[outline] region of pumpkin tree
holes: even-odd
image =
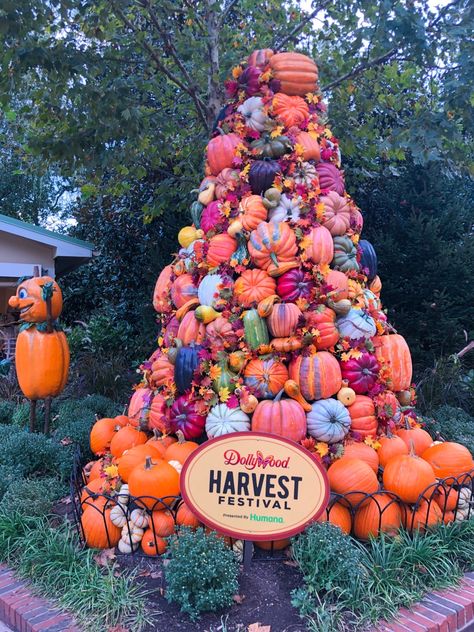
[[[318,70],[314,61],[301,53],[258,50],[234,69],[226,86],[229,102],[222,108],[206,150],[204,176],[190,209],[190,223],[178,232],[179,252],[158,276],[152,301],[161,327],[157,348],[142,366],[142,379],[130,401],[127,427],[108,419],[97,422],[93,432],[101,436],[92,451],[118,458],[118,473],[113,482],[117,489],[124,480],[140,495],[176,495],[176,471],[200,441],[240,431],[266,431],[301,443],[327,466],[332,492],[349,495],[358,536],[373,532],[374,512],[369,504],[361,514],[357,506],[367,495],[385,489],[377,506],[389,506],[393,499],[387,492],[396,493],[406,505],[404,515],[420,521],[419,507],[411,508],[422,491],[439,477],[435,469],[447,476],[460,474],[455,444],[440,446],[434,469],[430,435],[422,429],[413,407],[415,400],[410,352],[404,338],[389,324],[380,299],[382,284],[377,272],[377,257],[372,243],[361,238],[364,217],[345,186],[339,143],[326,123],[326,109],[318,88]],[[153,447],[161,450],[163,473],[154,475],[151,448],[135,447],[146,442],[147,432],[154,432]],[[326,517],[347,527],[348,509],[337,503]],[[384,518],[386,529],[400,526],[403,516],[399,508],[390,508]],[[463,473],[474,467],[471,455],[461,445]]]

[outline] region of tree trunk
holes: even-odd
[[[219,4],[214,0],[207,0],[206,22],[208,33],[209,72],[208,81],[208,132],[211,133],[216,118],[220,110],[222,103],[222,97],[219,76],[219,17],[215,7]]]

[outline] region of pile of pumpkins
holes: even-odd
[[[160,327],[157,349],[142,365],[142,379],[131,398],[126,425],[108,435],[93,451],[101,457],[108,449],[118,462],[118,483],[128,483],[131,496],[179,496],[179,470],[186,452],[207,439],[241,431],[270,432],[302,444],[327,466],[332,492],[348,496],[329,509],[325,517],[333,522],[337,511],[345,510],[346,527],[365,537],[369,529],[367,517],[357,519],[357,512],[369,512],[372,504],[359,495],[385,490],[387,497],[377,494],[382,503],[397,495],[398,514],[387,522],[407,523],[418,509],[418,495],[439,478],[462,475],[474,468],[470,452],[456,444],[435,445],[415,414],[411,356],[406,342],[389,323],[380,299],[382,284],[377,272],[377,257],[372,243],[360,238],[364,217],[346,190],[338,142],[326,123],[326,109],[318,89],[318,69],[313,60],[301,53],[257,50],[234,70],[226,86],[228,101],[221,111],[205,153],[205,174],[190,209],[191,222],[178,232],[179,252],[159,274],[152,299]],[[171,442],[155,464],[148,447],[158,444]],[[438,519],[436,509],[429,509],[425,524]],[[138,469],[122,474],[130,458]],[[454,497],[445,492],[451,507]],[[459,485],[453,488],[460,499]]]

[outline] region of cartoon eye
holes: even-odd
[[[28,294],[27,290],[25,288],[21,288],[18,292],[18,296],[20,299],[24,299],[27,298]]]

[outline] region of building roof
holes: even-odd
[[[62,241],[79,246],[94,251],[94,245],[90,242],[82,240],[59,233],[54,232],[39,226],[16,219],[6,215],[0,214],[0,229],[5,230],[2,226],[2,224],[8,224],[19,229],[33,233],[35,233],[39,236],[36,239],[33,235],[29,238],[35,241],[40,241],[45,243],[44,239],[40,239],[39,235],[45,236],[57,241]],[[16,233],[16,231],[11,231]]]

